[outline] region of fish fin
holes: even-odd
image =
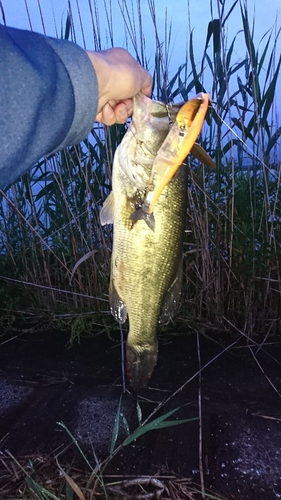
[[[143,211],[142,207],[131,214],[130,219],[131,220],[135,221],[144,220],[148,226],[153,232],[155,228],[155,219],[153,213],[149,214]]]
[[[210,167],[216,168],[216,164],[215,163],[208,154],[199,144],[195,142],[193,146],[190,151],[191,154],[196,158],[207,166]]]
[[[128,139],[133,139],[130,134],[125,142],[123,139],[116,152],[118,164],[121,169],[126,176],[130,181],[132,185],[138,189],[138,190],[142,191],[146,188],[146,183],[144,179],[136,172],[135,150],[132,154],[130,146],[128,143]],[[131,141],[131,145],[135,143]]]
[[[115,320],[121,324],[125,323],[125,322],[127,318],[127,309],[125,304],[120,298],[117,291],[112,283],[110,283],[109,294],[109,299],[111,314],[114,316]]]
[[[164,297],[162,305],[158,322],[163,325],[168,323],[170,321],[177,311],[180,297],[181,293],[182,282],[183,272],[183,263],[181,258],[179,267],[175,278],[172,284]]]
[[[114,197],[113,192],[111,192],[104,202],[102,208],[100,212],[100,221],[102,226],[108,224],[113,224],[114,220]]]
[[[127,340],[126,351],[126,361],[127,377],[132,388],[136,391],[143,388],[146,388],[156,364],[157,360],[158,352],[158,342],[157,339],[153,345],[146,345],[142,346],[130,344]]]

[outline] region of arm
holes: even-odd
[[[0,187],[7,185],[33,165],[42,157],[65,147],[79,142],[85,138],[92,128],[95,119],[109,125],[115,123],[124,123],[132,111],[132,96],[142,89],[149,95],[151,90],[151,77],[124,49],[111,49],[107,51],[95,52],[85,51],[72,42],[45,37],[36,33],[0,26],[0,128],[1,144],[0,167]]]
[[[70,144],[76,143],[85,138],[92,127],[98,104],[98,94],[97,79],[86,53],[81,48],[70,42],[48,38],[35,33],[0,26],[0,115],[1,145],[0,168],[0,186],[4,186],[23,173],[41,157]]]

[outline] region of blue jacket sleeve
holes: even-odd
[[[45,37],[37,33],[0,26],[0,131],[1,143],[0,166],[0,188],[5,187],[32,166],[41,158],[66,146],[75,144],[86,138],[93,125],[97,111],[98,97],[98,89],[95,71],[85,51],[72,42]]]

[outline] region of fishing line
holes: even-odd
[[[243,145],[253,157],[259,161],[262,166],[269,170],[270,170],[270,167],[263,162],[254,152],[247,144],[234,130],[219,114],[215,108],[213,104],[217,104],[213,101],[212,100],[210,104],[208,107],[215,112],[217,116],[221,121],[234,135]]]
[[[121,357],[122,375],[122,391],[124,395],[126,391],[126,384],[125,379],[126,381],[125,372],[125,361],[124,344],[125,346],[123,331],[122,325],[123,324],[119,323],[120,334],[121,346]]]
[[[75,292],[58,288],[54,287],[51,287],[34,283],[22,280],[15,279],[0,275],[0,279],[3,280],[11,282],[25,285],[32,286],[37,288],[44,289],[51,291],[78,296],[80,296],[84,298],[89,298],[105,302],[108,302],[108,299],[104,299],[102,298],[84,294],[83,293]]]

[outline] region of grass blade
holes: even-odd
[[[124,441],[124,446],[129,444],[144,434],[152,430],[160,429],[178,425],[198,419],[198,418],[185,419],[181,420],[167,421],[168,418],[177,411],[179,410],[179,406],[178,408],[174,409],[144,425],[139,427]]]

